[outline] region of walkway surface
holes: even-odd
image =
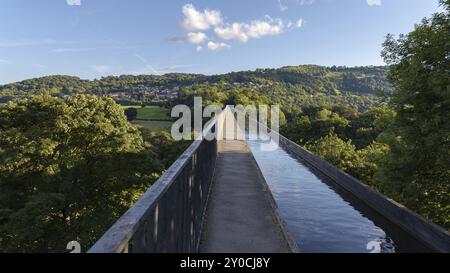
[[[284,237],[280,226],[277,221],[267,195],[264,191],[264,180],[253,158],[249,149],[243,140],[219,141],[219,150],[215,172],[215,179],[206,214],[200,247],[200,252],[236,252],[240,253],[255,252],[263,253],[268,252],[290,252],[288,244]]]

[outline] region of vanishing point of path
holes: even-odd
[[[268,196],[264,189],[265,181],[244,140],[219,141],[219,150],[215,172],[215,178],[206,214],[200,246],[200,252],[238,252],[242,253],[249,252],[276,252],[291,252],[288,244],[283,235],[280,225],[277,221]]]

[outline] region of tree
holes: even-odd
[[[385,144],[375,142],[371,144],[363,149],[357,150],[351,140],[345,141],[340,138],[334,133],[330,133],[329,135],[311,143],[306,146],[310,151],[324,159],[363,182],[377,189],[380,189],[380,185],[372,179],[378,168],[380,163],[388,151],[388,146]]]
[[[151,148],[143,139],[138,129],[127,121],[122,109],[112,99],[81,95],[62,100],[46,95],[40,95],[26,99],[10,102],[0,109],[0,251],[22,251],[57,252],[64,251],[68,240],[78,240],[85,250],[133,203],[137,200],[156,178],[163,168]]]
[[[348,135],[348,137],[352,139],[359,150],[368,146],[376,140],[379,135],[385,131],[392,123],[395,116],[395,112],[388,108],[380,108],[372,108],[356,116],[351,122],[351,129]]]
[[[293,120],[293,121],[282,128],[282,134],[294,141],[302,145],[313,142],[330,134],[336,134],[343,139],[350,124],[350,121],[325,107],[314,107],[312,108],[307,108],[303,109],[306,115],[301,115]]]
[[[357,161],[354,165],[353,169],[350,170],[351,174],[363,182],[371,186],[377,190],[382,191],[380,185],[374,178],[375,173],[379,170],[379,166],[386,156],[389,150],[389,148],[387,144],[376,142],[372,142],[371,144],[364,148],[356,151],[357,155]]]
[[[155,154],[155,158],[159,159],[163,164],[165,169],[169,168],[172,163],[178,158],[180,154],[184,152],[192,142],[192,141],[181,140],[176,142],[169,133],[164,131],[160,132],[155,132],[145,128],[141,128],[142,133],[143,137],[154,149]]]
[[[450,74],[450,17],[450,0],[441,0],[444,12],[435,14],[429,19],[425,19],[410,33],[406,35],[401,35],[397,40],[390,34],[384,44],[383,56],[385,60],[391,67],[388,77],[394,88],[391,104],[397,114],[389,131],[390,135],[383,137],[389,145],[389,153],[377,176],[385,193],[426,217],[450,229]]]
[[[128,108],[124,110],[124,114],[126,115],[128,121],[131,121],[136,119],[138,114],[137,109],[135,108]]]
[[[311,143],[306,146],[310,151],[333,164],[337,166],[344,171],[348,171],[354,169],[355,165],[358,160],[355,146],[352,144],[351,140],[345,141],[340,138],[334,133],[331,133],[326,136],[316,141]]]

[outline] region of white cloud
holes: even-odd
[[[381,0],[366,0],[368,5],[371,6],[380,6],[381,4]]]
[[[279,34],[283,31],[284,25],[282,21],[283,20],[277,19],[273,20],[269,18],[269,21],[253,21],[249,24],[247,33],[249,37],[254,38],[259,38],[263,36],[270,35],[275,35]]]
[[[187,34],[186,39],[187,42],[197,44],[204,42],[207,38],[206,34],[205,34],[202,32],[191,32]]]
[[[81,0],[66,0],[66,3],[71,6],[80,6],[81,4]]]
[[[281,1],[282,0],[278,0],[278,6],[280,10],[280,11],[284,11],[288,10],[288,6],[284,5],[283,4]]]
[[[218,39],[229,41],[230,40],[236,40],[244,43],[252,39],[256,39],[267,36],[271,36],[281,34],[286,29],[295,27],[298,28],[302,27],[303,21],[300,19],[296,21],[285,21],[279,18],[272,18],[267,15],[260,19],[251,21],[237,22],[226,22],[220,11],[207,9],[201,10],[197,10],[193,4],[187,4],[182,7],[183,19],[180,26],[185,30],[187,36],[178,36],[168,39],[178,43],[185,43],[198,44],[195,48],[198,53],[206,49],[217,51],[226,48],[230,48],[230,45],[210,38],[209,31],[213,32]],[[283,4],[282,0],[278,0],[279,9],[283,11],[289,8]],[[313,0],[297,0],[301,4],[310,4],[314,2]]]
[[[214,29],[215,34],[219,37],[226,40],[230,40],[235,39],[244,42],[248,41],[249,38],[244,29],[245,24],[241,23],[233,23],[233,24],[226,27],[218,27]]]
[[[10,61],[4,59],[0,59],[0,63],[7,64],[11,63],[10,62]]]
[[[273,19],[267,16],[266,16],[265,20],[255,20],[248,23],[243,23],[237,22],[227,26],[223,27],[217,27],[213,30],[217,36],[225,40],[238,40],[242,42],[246,42],[250,39],[254,38],[258,38],[269,35],[276,35],[282,33],[284,28],[284,22],[280,19]]]
[[[303,25],[303,20],[304,19],[300,18],[294,22],[290,21],[287,22],[286,27],[289,28],[295,27],[296,28],[301,28]]]
[[[206,9],[202,12],[195,9],[195,7],[191,4],[187,4],[183,6],[182,11],[185,17],[182,23],[182,27],[188,31],[199,30],[205,30],[210,28],[210,26],[215,26],[221,24],[223,19],[220,11],[214,10],[210,10]]]
[[[190,32],[185,36],[177,36],[167,39],[170,41],[177,43],[185,43],[198,44],[203,42],[207,40],[208,38],[206,34],[202,32]]]
[[[92,68],[95,72],[100,73],[104,73],[110,70],[110,67],[106,65],[93,65]]]
[[[221,43],[217,43],[212,41],[209,41],[207,45],[208,48],[213,51],[218,51],[226,48],[230,48],[230,45],[227,44],[222,42]]]

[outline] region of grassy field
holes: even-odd
[[[137,119],[142,120],[154,120],[152,121],[159,120],[165,120],[170,121],[170,113],[169,109],[163,108],[156,106],[147,106],[143,108],[141,106],[137,105],[138,106],[122,106],[123,109],[134,108],[136,108],[138,113],[137,118]]]
[[[122,106],[123,109],[136,108],[138,113],[137,119],[132,121],[133,124],[141,125],[142,126],[153,131],[170,131],[172,123],[170,117],[170,109],[163,108],[156,106],[147,106],[143,108],[139,105],[130,106]]]

